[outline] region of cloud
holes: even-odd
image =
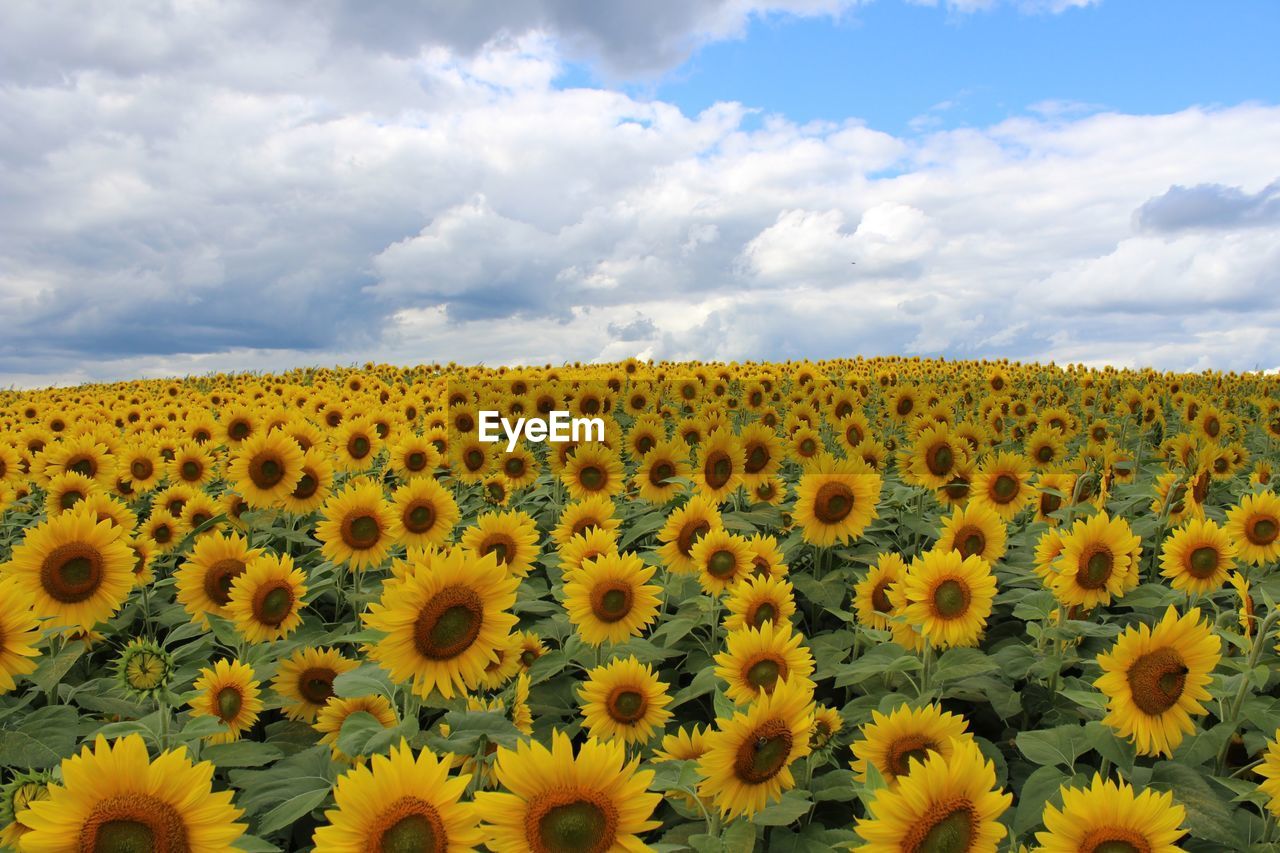
[[[1172,232],[1194,229],[1227,229],[1280,224],[1280,180],[1275,180],[1255,193],[1248,193],[1240,187],[1225,186],[1221,184],[1202,184],[1190,187],[1175,185],[1159,196],[1151,198],[1134,212],[1135,225],[1142,230],[1157,232]]]

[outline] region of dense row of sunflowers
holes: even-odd
[[[1280,430],[1280,384],[1275,376],[1102,371],[994,363],[851,359],[817,364],[640,364],[497,370],[447,366],[318,370],[0,393],[0,845],[23,851],[636,851],[640,850],[1135,851],[1270,849],[1280,808],[1280,707],[1274,670],[1280,507],[1272,476]],[[605,440],[506,446],[479,440],[480,411],[519,417],[560,410],[605,421]]]

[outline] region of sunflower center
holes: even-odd
[[[755,687],[767,693],[771,692],[776,685],[778,680],[786,675],[786,664],[778,659],[766,658],[757,661],[749,666],[745,673],[747,681]]]
[[[376,853],[432,853],[445,850],[449,847],[444,823],[435,807],[430,803],[413,796],[406,796],[395,801],[380,814],[370,829],[366,842],[367,848]]]
[[[934,591],[933,598],[936,613],[943,618],[949,619],[961,616],[967,612],[970,601],[970,593],[968,587],[958,579],[950,578],[939,584]]]
[[[1127,677],[1134,704],[1147,715],[1158,716],[1176,705],[1184,690],[1188,668],[1177,650],[1165,647],[1148,653],[1136,659],[1128,670]]]
[[[432,660],[446,660],[454,658],[469,649],[478,637],[484,622],[484,603],[474,590],[465,586],[450,586],[442,589],[424,604],[414,624],[414,639],[417,650],[425,657]]]
[[[749,619],[750,624],[757,628],[761,627],[765,622],[772,622],[776,620],[777,614],[775,606],[769,602],[760,602],[754,609]]]
[[[415,471],[422,471],[426,466],[426,454],[421,451],[412,451],[405,458],[405,466],[408,470]]]
[[[1086,590],[1096,590],[1104,587],[1111,576],[1114,569],[1114,558],[1111,552],[1104,548],[1097,547],[1086,553],[1080,561],[1076,576],[1077,584]]]
[[[655,438],[649,435],[643,435],[638,438],[635,443],[635,447],[641,455],[649,452],[656,444]]]
[[[245,564],[239,560],[228,558],[215,562],[206,572],[203,579],[203,586],[206,596],[220,606],[225,607],[229,602],[232,583],[245,569]]]
[[[355,459],[362,459],[368,455],[371,448],[371,444],[368,438],[364,436],[354,436],[348,443],[347,447],[349,455]]]
[[[252,459],[249,466],[249,476],[254,485],[260,489],[267,490],[275,487],[283,480],[285,472],[280,460],[273,455],[261,454]]]
[[[485,457],[482,451],[478,449],[472,448],[465,453],[464,460],[466,467],[471,471],[479,471],[483,466]]]
[[[632,608],[633,594],[632,589],[625,584],[616,583],[612,584],[602,584],[593,589],[591,596],[591,601],[593,613],[598,620],[608,623],[618,622],[626,617]]]
[[[526,470],[526,463],[521,457],[509,457],[504,463],[503,469],[505,474],[509,477],[516,479],[523,476]]]
[[[1280,533],[1280,526],[1275,519],[1263,517],[1254,519],[1245,526],[1246,537],[1254,546],[1266,546],[1275,541]]]
[[[617,721],[625,723],[634,723],[643,718],[647,709],[647,703],[642,693],[628,687],[623,687],[614,690],[608,699],[607,706],[611,718]]]
[[[1083,853],[1151,853],[1151,846],[1145,837],[1132,830],[1120,827],[1104,826],[1095,829],[1088,833],[1080,843],[1079,850]]]
[[[181,814],[171,805],[154,796],[138,793],[127,793],[100,800],[81,825],[77,849],[83,853],[185,853],[191,849],[188,839],[186,825]]]
[[[1053,459],[1054,453],[1052,446],[1048,445],[1042,445],[1037,450],[1035,455],[1038,461],[1042,463],[1050,462]]]
[[[273,584],[265,585],[257,591],[254,597],[253,606],[254,618],[262,624],[273,627],[277,627],[285,621],[292,611],[295,599],[294,594],[289,585],[283,582],[278,581]]]
[[[364,550],[372,547],[380,540],[381,530],[377,520],[373,515],[365,514],[345,519],[342,528],[342,538],[349,548]]]
[[[41,565],[41,582],[46,594],[64,604],[79,603],[92,597],[102,581],[102,557],[94,546],[81,542],[71,542],[57,547],[46,556]]]
[[[201,466],[195,461],[188,460],[181,465],[181,474],[183,479],[189,481],[194,481],[200,478],[201,472]]]
[[[704,474],[707,485],[714,489],[722,488],[728,483],[732,476],[733,468],[732,461],[727,453],[717,450],[709,453],[704,466]]]
[[[1193,550],[1188,561],[1188,571],[1197,578],[1203,579],[1212,575],[1218,567],[1218,552],[1213,546],[1202,546]]]
[[[733,553],[727,550],[720,550],[713,554],[708,562],[708,573],[719,579],[726,579],[733,575],[737,566],[737,561]]]
[[[537,798],[530,804],[526,819],[526,839],[534,853],[603,853],[614,846],[619,818],[618,811],[605,794],[589,791],[553,791]]]
[[[323,705],[334,695],[333,682],[337,672],[326,667],[313,667],[302,672],[298,677],[297,688],[300,695],[308,702],[315,705]]]
[[[404,517],[404,526],[411,533],[421,534],[431,529],[436,518],[434,507],[428,503],[413,504]]]
[[[649,478],[651,484],[655,486],[661,486],[665,484],[665,481],[675,476],[675,466],[671,463],[667,461],[661,461],[656,464],[650,469]]]
[[[830,481],[823,484],[819,489],[814,500],[814,516],[824,524],[837,524],[844,520],[852,512],[854,505],[854,494],[846,483]]]
[[[1003,473],[996,477],[992,486],[992,492],[996,501],[1000,503],[1007,503],[1013,500],[1018,491],[1018,482],[1014,477]]]
[[[690,523],[686,523],[676,540],[678,548],[684,556],[689,557],[694,544],[710,531],[711,527],[709,520],[698,519]]]
[[[579,473],[578,478],[581,485],[586,489],[590,491],[596,491],[604,487],[605,481],[605,475],[602,469],[594,465],[589,465],[582,468]]]
[[[243,697],[238,689],[229,686],[221,689],[218,693],[216,699],[218,710],[218,715],[221,720],[228,723],[234,720],[239,714],[243,705]]]
[[[970,850],[975,839],[977,819],[972,805],[967,798],[958,798],[932,805],[902,842],[902,849],[911,853],[963,853]]]
[[[784,721],[776,718],[765,721],[746,737],[737,749],[734,761],[734,771],[737,778],[748,784],[761,784],[773,778],[787,765],[793,746],[793,734]]]
[[[892,610],[892,604],[889,599],[887,593],[887,588],[890,582],[887,578],[878,582],[872,591],[870,596],[873,607],[878,613],[890,613]]]
[[[1046,516],[1059,510],[1062,504],[1062,499],[1056,495],[1046,493],[1041,495],[1040,503],[1041,513]]]
[[[816,452],[817,448],[816,442],[811,437],[805,437],[800,443],[798,448],[801,455],[807,457],[811,456]]]
[[[931,751],[937,751],[937,743],[918,736],[906,736],[892,743],[886,757],[889,770],[897,777],[905,776],[909,773],[911,758],[923,763]]]
[[[985,536],[981,530],[972,526],[966,526],[959,531],[955,538],[956,548],[964,558],[971,556],[984,554],[986,543]]]
[[[745,465],[745,471],[750,474],[755,474],[764,468],[769,463],[769,454],[766,448],[762,445],[755,445],[751,449],[746,458]]]
[[[304,500],[314,496],[319,487],[319,481],[310,471],[304,471],[297,485],[292,493],[292,497],[299,500]]]
[[[897,401],[895,409],[899,416],[905,416],[914,408],[914,401],[909,397],[903,397]]]
[[[944,442],[931,448],[926,455],[926,466],[931,473],[936,476],[943,476],[949,473],[954,464],[954,454],[950,446]]]
[[[494,554],[499,563],[509,564],[514,560],[516,548],[515,543],[511,538],[501,534],[496,534],[490,536],[479,548],[481,555]]]
[[[151,477],[154,471],[154,465],[148,460],[142,459],[132,461],[130,468],[130,472],[134,480],[146,480]]]
[[[250,428],[249,424],[243,421],[235,421],[228,427],[228,435],[233,439],[239,441],[247,438],[250,433]]]

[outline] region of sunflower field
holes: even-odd
[[[857,357],[816,363],[648,363],[497,369],[445,365],[312,369],[0,393],[0,848],[28,853],[177,853],[181,851],[532,851],[536,853],[818,851],[1143,853],[1280,849],[1280,615],[1279,376]],[[485,441],[486,412],[516,421],[562,412],[601,423],[601,433],[564,441]]]

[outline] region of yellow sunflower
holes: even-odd
[[[867,842],[858,849],[869,853],[945,850],[960,853],[994,853],[1008,829],[998,820],[1012,803],[1012,796],[997,788],[994,764],[984,758],[975,742],[969,741],[954,742],[950,758],[931,752],[922,760],[911,757],[910,763],[917,764],[896,786],[878,790],[868,807],[868,815],[858,820],[854,830]]]
[[[102,487],[87,477],[75,471],[71,471],[55,475],[46,486],[45,507],[46,514],[51,517],[77,507],[91,496],[101,493]]]
[[[987,458],[975,473],[972,484],[971,501],[986,505],[1006,521],[1010,520],[1036,496],[1030,484],[1031,466],[1023,455],[1006,452],[999,452]]]
[[[392,505],[403,530],[401,543],[408,546],[445,545],[460,517],[457,503],[452,494],[431,477],[414,477],[392,493]]]
[[[62,761],[62,784],[49,784],[47,799],[33,800],[17,818],[29,831],[22,836],[23,853],[62,853],[69,850],[92,851],[148,850],[217,853],[235,849],[234,844],[247,828],[245,824],[236,822],[243,812],[232,804],[232,791],[212,791],[213,765],[208,762],[192,765],[184,747],[162,753],[151,762],[142,736],[134,734],[110,743],[99,734],[92,748],[86,745],[79,754]]]
[[[209,451],[194,443],[188,443],[180,446],[175,452],[174,458],[167,463],[168,472],[171,482],[180,482],[193,487],[199,488],[212,481],[216,473],[214,459]]]
[[[796,609],[792,586],[785,578],[765,574],[749,576],[733,587],[725,601],[727,615],[723,625],[730,632],[746,628],[758,628],[769,623],[787,624]]]
[[[496,775],[505,792],[477,792],[476,805],[485,818],[486,844],[493,853],[557,853],[561,851],[641,851],[645,849],[638,836],[661,825],[650,818],[662,795],[646,791],[655,773],[639,769],[639,757],[627,762],[625,745],[621,741],[601,742],[593,738],[584,742],[575,755],[568,735],[553,729],[550,750],[536,741],[520,741],[514,750],[500,746],[496,755]]]
[[[655,504],[664,504],[684,493],[684,484],[673,482],[673,478],[690,478],[691,470],[688,460],[688,448],[679,438],[656,443],[641,459],[632,481],[640,498]]]
[[[593,560],[601,556],[614,554],[618,552],[616,536],[611,531],[594,527],[573,537],[558,549],[561,572],[573,571],[581,567],[582,561]]]
[[[576,447],[566,461],[561,477],[573,499],[580,501],[592,496],[611,496],[621,493],[625,488],[624,470],[615,452],[604,446],[583,444]]]
[[[355,570],[363,570],[378,565],[386,559],[392,546],[403,534],[399,521],[393,508],[385,499],[380,484],[362,477],[350,481],[343,490],[330,498],[324,505],[323,518],[316,527],[316,537],[322,542],[321,553],[334,564],[346,564]]]
[[[926,429],[917,436],[910,450],[905,456],[905,476],[912,483],[931,489],[942,488],[950,482],[957,468],[966,462],[968,454],[968,444],[963,438],[956,434],[945,424],[937,424]]]
[[[1211,520],[1192,519],[1165,540],[1161,555],[1162,575],[1171,579],[1172,588],[1198,594],[1213,592],[1221,587],[1235,566],[1236,547],[1228,532]]]
[[[311,723],[330,698],[335,695],[333,683],[336,677],[357,667],[358,662],[345,657],[335,649],[308,646],[300,649],[281,661],[270,687],[287,702],[282,709],[288,718]]]
[[[581,501],[568,504],[561,513],[559,521],[551,533],[551,540],[558,545],[563,545],[572,537],[583,533],[592,528],[603,528],[615,534],[622,522],[614,516],[616,509],[612,499],[606,496],[594,496]]]
[[[241,733],[254,725],[263,706],[260,696],[259,682],[254,679],[254,671],[250,666],[239,661],[219,659],[212,668],[202,668],[193,688],[198,694],[189,701],[192,717],[210,716],[217,718],[228,730],[211,736],[206,739],[213,744],[228,743],[239,739]]]
[[[478,687],[488,664],[495,659],[495,650],[505,643],[518,619],[509,612],[515,602],[519,578],[507,573],[492,552],[483,556],[462,549],[432,554],[427,564],[384,593],[381,602],[364,618],[368,626],[388,633],[369,651],[369,656],[387,670],[397,683],[412,679],[414,692],[425,698],[435,689],[445,698]]]
[[[1176,843],[1186,834],[1181,825],[1186,816],[1184,807],[1174,802],[1172,793],[1147,790],[1138,795],[1129,783],[1104,780],[1096,772],[1088,788],[1061,787],[1063,806],[1061,811],[1050,802],[1045,805],[1043,821],[1047,831],[1036,833],[1037,853],[1100,853],[1111,850],[1150,853],[1178,853],[1182,848]]]
[[[289,635],[301,625],[303,601],[307,591],[305,572],[295,567],[291,556],[262,553],[248,562],[243,572],[233,578],[226,609],[241,634],[250,644],[280,639]]]
[[[802,528],[805,542],[822,547],[847,542],[860,536],[870,521],[879,516],[876,508],[882,488],[882,478],[858,459],[838,460],[824,452],[801,476],[796,491],[795,517]]]
[[[1131,738],[1141,755],[1171,755],[1184,736],[1196,730],[1190,716],[1208,713],[1201,702],[1211,698],[1206,688],[1221,657],[1221,641],[1209,624],[1201,621],[1199,609],[1193,609],[1181,618],[1171,605],[1154,630],[1145,624],[1125,629],[1109,652],[1101,653],[1097,659],[1104,673],[1094,683],[1108,698],[1108,712],[1103,721],[1121,737]]]
[[[916,759],[916,767],[934,752],[950,761],[956,744],[973,738],[967,731],[967,722],[962,716],[944,711],[936,703],[913,709],[904,704],[896,707],[888,716],[872,709],[872,721],[862,728],[861,738],[850,745],[855,759],[850,765],[861,782],[867,782],[869,765],[876,769],[889,786],[895,786],[900,778],[907,776],[913,767],[909,760]]]
[[[1239,558],[1257,567],[1280,558],[1280,495],[1268,492],[1245,495],[1237,506],[1228,511],[1225,528],[1236,544]]]
[[[359,764],[363,763],[366,757],[362,755],[348,756],[338,748],[337,743],[343,725],[348,718],[354,714],[362,712],[373,716],[384,729],[395,727],[398,723],[397,715],[386,696],[376,694],[349,698],[331,697],[318,713],[313,728],[322,735],[320,742],[329,746],[334,760],[346,763]]]
[[[713,430],[703,442],[699,452],[697,465],[693,469],[693,480],[702,496],[715,505],[722,502],[742,484],[745,462],[743,447],[736,437],[726,428]]]
[[[203,626],[208,627],[208,613],[230,618],[226,607],[229,602],[232,583],[244,570],[248,563],[261,554],[261,549],[250,549],[246,539],[233,532],[202,537],[197,540],[190,555],[175,575],[177,601],[181,603],[191,617]]]
[[[919,627],[924,638],[938,648],[976,645],[990,615],[996,590],[996,582],[989,563],[977,556],[963,557],[957,552],[932,550],[910,566],[902,585],[907,605],[903,614],[907,623]]]
[[[512,576],[520,578],[526,577],[539,553],[539,540],[535,522],[529,515],[519,510],[499,513],[486,513],[477,518],[474,526],[466,529],[461,538],[462,547],[473,552],[478,556],[494,555],[498,561]]]
[[[682,506],[669,514],[666,521],[657,534],[658,541],[663,543],[658,552],[665,565],[674,573],[691,573],[697,570],[692,557],[692,549],[696,542],[713,529],[722,526],[721,516],[716,506],[701,495],[694,495]]]
[[[783,455],[781,443],[775,431],[762,423],[752,423],[742,429],[739,439],[742,449],[744,462],[742,475],[744,484],[750,488],[766,481],[779,471]]]
[[[742,537],[728,532],[722,528],[715,528],[702,537],[692,548],[691,557],[697,570],[698,581],[704,591],[713,596],[721,594],[752,573],[754,566],[748,541]]]
[[[287,511],[295,515],[306,515],[320,508],[329,499],[334,477],[334,472],[326,454],[317,447],[304,452],[301,467],[301,475],[293,489],[279,499],[279,505]]]
[[[1062,552],[1053,565],[1053,575],[1049,581],[1056,598],[1064,605],[1091,608],[1100,604],[1105,606],[1137,585],[1139,577],[1137,561],[1141,538],[1133,534],[1126,520],[1120,517],[1113,519],[1101,511],[1087,519],[1077,520],[1069,533],[1062,536]]]
[[[766,622],[758,628],[745,628],[729,633],[725,640],[726,651],[716,654],[716,676],[727,682],[726,696],[737,704],[747,704],[770,694],[783,682],[797,683],[812,692],[814,686],[810,678],[814,670],[814,662],[811,652],[803,644],[804,637],[787,622]]]
[[[1273,739],[1268,741],[1261,765],[1255,768],[1255,772],[1265,780],[1258,785],[1259,790],[1268,796],[1267,809],[1274,815],[1280,816],[1280,729],[1276,733]]]
[[[1041,521],[1051,526],[1056,526],[1061,522],[1053,515],[1069,504],[1075,488],[1076,475],[1064,472],[1040,473],[1036,482],[1036,520]]]
[[[228,479],[233,482],[235,490],[254,508],[265,508],[275,506],[296,487],[302,475],[303,453],[295,441],[280,429],[259,432],[240,443],[234,453],[227,472]]]
[[[698,772],[703,778],[698,790],[699,795],[714,801],[723,816],[752,815],[781,798],[782,793],[796,785],[789,765],[809,754],[814,708],[812,692],[806,685],[798,681],[780,683],[774,691],[753,704],[744,713],[736,713],[729,719],[717,718],[715,730],[707,734],[707,749],[698,762]]]
[[[655,732],[661,732],[673,714],[665,708],[672,700],[665,683],[661,682],[650,666],[642,664],[632,655],[626,659],[618,659],[588,671],[588,681],[579,688],[582,715],[590,736],[605,741],[617,739],[629,744],[645,744],[651,740]]]
[[[939,550],[956,551],[963,557],[977,556],[993,564],[1005,555],[1007,539],[1006,525],[999,515],[982,503],[972,502],[963,507],[956,508],[949,517],[943,519],[941,534],[936,546]]]
[[[351,853],[409,851],[469,851],[478,849],[483,840],[475,804],[462,801],[471,777],[466,774],[449,776],[449,762],[424,748],[416,756],[404,740],[386,755],[374,755],[368,765],[357,766],[339,778],[334,788],[335,808],[325,811],[327,825],[317,828],[313,837],[315,853]]]
[[[393,470],[404,480],[421,477],[431,477],[442,462],[440,454],[428,437],[411,433],[402,436],[396,444],[391,447],[390,464]]]
[[[41,638],[37,619],[32,609],[34,598],[18,584],[17,579],[0,574],[0,602],[5,603],[0,610],[0,696],[16,688],[15,677],[29,674],[35,670],[37,665],[34,659],[40,655],[38,644]]]
[[[859,623],[867,627],[882,630],[889,629],[894,608],[888,594],[890,588],[902,582],[907,572],[907,567],[899,553],[879,553],[876,564],[872,566],[865,579],[855,585],[853,595],[854,611]]]
[[[7,571],[33,601],[36,616],[50,619],[55,626],[73,626],[86,630],[114,615],[121,607],[133,585],[133,552],[111,521],[98,521],[96,515],[86,509],[68,511],[27,529],[21,543],[14,547]]]
[[[638,635],[657,617],[660,587],[649,583],[657,568],[646,566],[636,554],[620,553],[586,561],[579,569],[565,575],[563,591],[565,608],[582,641],[597,647],[607,642],[616,644]]]

